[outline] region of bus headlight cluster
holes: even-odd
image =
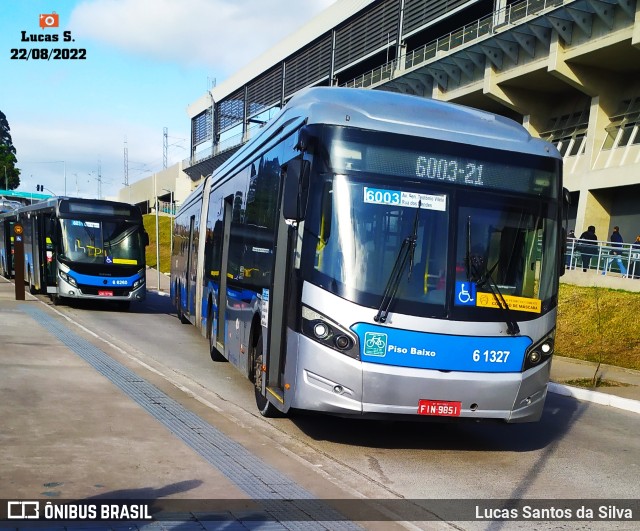
[[[354,335],[332,321],[325,316],[303,305],[302,310],[302,333],[306,336],[332,349],[347,355],[355,359],[359,359],[359,348],[357,339]]]
[[[554,347],[555,329],[546,336],[527,350],[524,363],[523,370],[527,370],[541,364],[542,363],[550,358],[554,351]]]
[[[75,287],[79,287],[76,281],[72,276],[61,270],[59,270],[58,273],[62,280],[63,280],[67,283]]]
[[[132,288],[135,289],[145,283],[145,281],[144,277],[140,277],[133,283]]]

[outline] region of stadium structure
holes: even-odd
[[[507,116],[524,125],[532,135],[554,142],[564,157],[565,184],[573,198],[568,223],[578,234],[589,225],[596,225],[599,237],[605,240],[615,224],[630,242],[640,231],[640,10],[635,0],[339,0],[307,24],[188,106],[191,123],[191,152],[182,169],[195,181],[209,175],[245,142],[298,91],[308,86],[341,86],[398,92],[458,103]]]

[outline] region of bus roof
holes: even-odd
[[[69,197],[52,197],[50,199],[19,208],[15,211],[20,214],[43,212],[49,211],[53,212],[57,212],[62,203],[70,205],[86,206],[88,208],[83,213],[81,210],[65,213],[65,216],[81,214],[91,214],[90,209],[91,206],[102,207],[109,207],[112,212],[100,212],[98,208],[93,214],[125,216],[130,216],[134,218],[141,218],[141,214],[138,207],[127,203],[104,200]],[[118,208],[122,211],[118,213]]]
[[[546,156],[552,156],[557,153],[554,147],[547,142],[531,136],[522,125],[509,118],[457,104],[421,97],[378,90],[331,87],[315,87],[300,91],[289,101],[276,121],[290,119],[296,115],[305,116],[309,125],[313,123],[339,125],[435,139]]]
[[[257,150],[276,136],[289,134],[303,124],[322,124],[342,126],[434,139],[489,148],[562,159],[555,145],[530,135],[521,124],[502,116],[453,103],[421,97],[378,90],[337,87],[311,87],[298,92],[276,116],[255,136],[226,161],[210,177],[216,179],[243,162]]]

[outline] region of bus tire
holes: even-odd
[[[258,410],[263,417],[268,418],[277,418],[285,415],[275,407],[262,393],[262,382],[263,374],[262,370],[263,358],[263,348],[262,335],[260,334],[257,339],[257,343],[253,350],[254,378],[254,385],[256,405]]]
[[[213,329],[212,310],[210,306],[208,317],[208,325],[209,344],[210,356],[213,362],[226,362],[227,360],[223,355],[223,354],[218,351],[216,343],[216,338]]]
[[[62,299],[59,295],[55,294],[52,294],[50,297],[53,305],[56,306],[58,306],[62,304]]]

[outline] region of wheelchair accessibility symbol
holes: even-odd
[[[455,305],[471,306],[475,306],[476,302],[476,284],[472,282],[456,282],[455,299]]]

